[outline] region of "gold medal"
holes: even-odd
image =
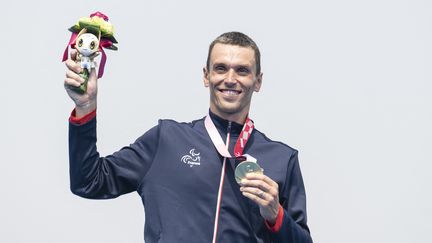
[[[241,180],[246,177],[246,174],[251,173],[263,174],[263,169],[255,162],[247,161],[245,161],[238,164],[235,170],[235,178],[238,184],[239,183],[240,185]]]

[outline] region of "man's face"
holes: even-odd
[[[210,89],[210,108],[212,112],[224,118],[235,116],[245,118],[249,111],[252,95],[254,91],[258,92],[260,88],[262,79],[262,73],[257,75],[256,70],[256,65],[253,48],[216,43],[210,55],[210,60],[209,71],[204,67],[204,85]]]

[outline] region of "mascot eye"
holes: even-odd
[[[78,46],[81,47],[82,47],[83,43],[83,40],[81,38],[78,43]]]
[[[90,44],[90,48],[93,50],[95,47],[95,43],[93,40]]]

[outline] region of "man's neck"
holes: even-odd
[[[248,115],[248,112],[229,113],[227,113],[221,112],[216,109],[212,109],[212,107],[210,107],[210,111],[221,118],[226,120],[234,122],[240,124],[244,124],[246,119]]]

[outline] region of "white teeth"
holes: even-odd
[[[234,90],[223,90],[223,93],[229,95],[235,95],[239,94],[239,92]]]

